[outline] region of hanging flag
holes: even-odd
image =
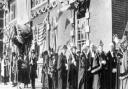
[[[70,24],[73,24],[74,22],[74,20],[72,16],[71,18],[67,18],[66,20],[65,29],[67,29],[67,26]],[[73,26],[74,25],[72,25],[72,26]]]
[[[58,16],[57,20],[58,22],[63,13],[62,11],[58,10],[57,13],[58,11]]]
[[[65,31],[70,23],[70,21],[67,17],[65,25]]]
[[[63,12],[67,10],[70,6],[71,5],[65,5],[59,10]]]

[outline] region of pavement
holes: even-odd
[[[6,85],[3,84],[5,83],[0,83],[0,89],[20,89],[20,88],[17,87],[19,86],[13,87],[11,83],[9,83]],[[35,89],[42,89],[41,84],[42,83],[38,80],[36,80]],[[24,88],[24,84],[19,85],[21,86],[21,89],[28,89],[32,89],[31,86],[31,84],[28,85],[28,88]]]

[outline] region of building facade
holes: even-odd
[[[3,36],[3,31],[2,33],[3,29],[4,19],[4,12],[3,7],[4,5],[2,4],[4,4],[2,0],[0,3],[0,50],[1,48],[0,53],[0,58],[2,58],[2,56],[3,50],[2,52],[3,46],[3,40],[2,42]]]
[[[3,48],[5,49],[9,46],[14,46],[15,49],[7,49],[9,50],[16,50],[16,49],[15,45],[9,40],[12,38],[10,34],[14,32],[15,26],[20,25],[27,25],[32,31],[33,35],[33,39],[31,43],[31,49],[35,48],[37,45],[39,55],[44,51],[48,49],[53,49],[57,52],[60,47],[64,45],[76,45],[79,50],[81,50],[82,45],[86,43],[86,42],[90,42],[96,44],[97,46],[101,40],[104,44],[104,49],[107,51],[109,48],[109,43],[112,42],[112,38],[113,34],[119,34],[119,38],[121,38],[125,28],[126,28],[127,18],[127,9],[128,11],[127,4],[127,0],[123,0],[123,3],[119,0],[96,0],[98,1],[92,0],[83,0],[90,3],[85,6],[86,7],[83,6],[86,11],[82,11],[86,14],[82,17],[78,19],[78,13],[82,13],[79,11],[81,7],[78,6],[79,10],[75,10],[75,5],[73,8],[73,3],[77,0],[21,0],[6,0],[6,7],[7,7],[5,15],[4,28],[4,44],[5,44]]]

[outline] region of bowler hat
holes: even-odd
[[[63,49],[67,49],[67,46],[65,45],[64,44]]]
[[[31,53],[35,53],[35,52],[34,48],[31,52]]]

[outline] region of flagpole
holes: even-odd
[[[49,27],[47,30],[47,40],[48,48],[47,48],[49,52],[50,50],[50,10],[48,8],[48,19],[47,19]],[[48,0],[48,7],[50,4],[50,0]]]

